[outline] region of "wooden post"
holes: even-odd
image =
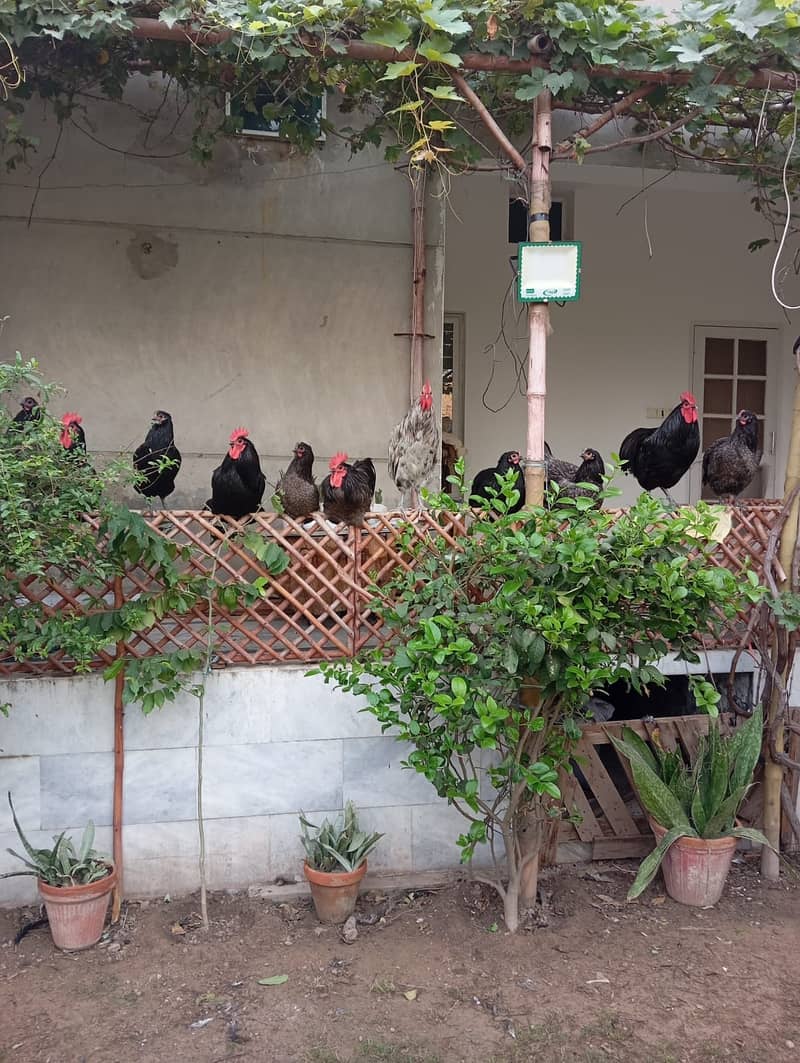
[[[547,303],[532,303],[529,308],[529,356],[527,390],[527,431],[525,473],[526,508],[541,506],[544,499],[545,472],[544,463],[544,427],[546,388],[546,358],[549,329],[549,308]],[[530,241],[548,242],[550,238],[549,214],[551,202],[550,154],[552,143],[551,118],[551,93],[546,89],[537,98],[534,105],[535,140],[531,165],[529,199]],[[541,855],[537,854],[523,869],[520,884],[520,905],[533,908],[536,902]],[[539,691],[535,682],[529,681],[521,689],[522,703],[532,708],[539,704]],[[536,824],[534,843],[537,847],[542,841]]]
[[[114,709],[114,775],[112,820],[113,844],[113,861],[118,875],[112,897],[112,922],[118,922],[123,894],[123,853],[122,830],[123,808],[124,754],[124,705],[123,701],[124,683],[124,666],[117,674],[115,678]],[[124,603],[121,576],[114,579],[114,609],[120,609]],[[115,658],[119,660],[124,654],[124,643],[117,643]]]
[[[526,508],[539,506],[543,503],[545,479],[544,458],[544,424],[545,416],[547,339],[550,331],[548,303],[530,304],[528,317],[529,331],[527,398],[527,430],[525,474]],[[535,140],[531,165],[529,203],[531,241],[546,242],[550,240],[549,214],[551,205],[550,157],[552,144],[552,100],[550,90],[545,90],[537,98],[534,105]]]
[[[412,267],[412,296],[410,354],[410,404],[414,404],[419,398],[423,383],[423,355],[425,331],[426,259],[425,232],[425,203],[427,176],[426,166],[411,166],[409,172],[412,188],[412,234],[413,244]]]
[[[776,752],[783,753],[785,744],[785,730],[782,722],[776,722],[781,710],[781,693],[773,686],[765,727],[763,798],[763,832],[776,851],[775,853],[763,845],[761,853],[761,872],[764,878],[773,881],[778,879],[780,867],[781,797],[784,773],[783,765],[774,761],[770,755],[769,735],[773,735]],[[797,374],[795,386],[790,442],[784,486],[785,500],[800,484],[800,336],[794,346]],[[778,558],[785,577],[778,581],[779,589],[799,590],[791,585],[794,555],[798,537],[798,521],[800,517],[800,495],[791,507],[782,532]],[[784,679],[787,685],[793,663],[793,651],[786,664]]]

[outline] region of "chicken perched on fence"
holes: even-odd
[[[755,476],[761,461],[761,453],[758,447],[758,419],[752,411],[742,409],[738,414],[734,430],[730,435],[714,441],[704,452],[702,466],[702,483],[709,486],[718,498],[727,498],[731,503],[748,486]]]
[[[419,491],[432,473],[439,455],[440,439],[440,429],[433,407],[432,389],[428,381],[424,383],[419,400],[409,410],[398,425],[392,431],[388,446],[389,472],[401,494],[401,508],[405,508],[406,495],[410,496],[411,507],[419,504]]]
[[[509,451],[502,454],[498,460],[496,467],[482,470],[475,476],[471,487],[470,498],[474,505],[479,505],[483,502],[482,508],[491,507],[496,497],[501,495],[501,490],[498,478],[502,478],[512,469],[517,470],[513,485],[519,493],[519,500],[509,508],[508,513],[515,513],[522,509],[525,501],[525,488],[524,473],[521,467],[521,459],[519,451]]]
[[[546,476],[549,487],[558,486],[558,495],[574,498],[584,495],[595,495],[602,487],[605,466],[602,458],[598,451],[592,448],[587,448],[581,454],[581,464],[577,465],[555,458],[550,453],[546,458]]]
[[[84,430],[81,426],[82,418],[78,413],[70,412],[63,415],[60,422],[62,426],[59,438],[61,446],[72,456],[85,461],[87,448]]]
[[[147,433],[144,441],[133,453],[133,465],[137,475],[134,485],[135,491],[149,499],[159,498],[164,507],[166,497],[174,492],[176,478],[182,462],[181,455],[174,443],[174,428],[171,416],[167,411],[157,410],[153,415],[150,428]]]
[[[319,490],[314,480],[312,471],[314,460],[313,448],[307,442],[298,442],[293,451],[293,458],[286,471],[280,478],[275,491],[283,511],[289,516],[296,519],[309,516],[319,509]]]
[[[266,486],[266,479],[261,469],[259,456],[246,428],[240,427],[231,432],[228,450],[221,464],[212,472],[212,496],[205,505],[213,513],[239,519],[258,511]]]
[[[364,515],[369,511],[375,490],[376,472],[371,458],[359,459],[349,465],[346,453],[341,452],[333,456],[329,463],[330,473],[323,481],[320,489],[325,516],[334,521],[344,523],[354,527],[364,527]]]
[[[619,453],[624,471],[632,474],[643,488],[649,491],[659,487],[672,505],[676,504],[668,489],[675,485],[687,472],[698,453],[700,442],[697,405],[694,395],[688,391],[681,394],[680,401],[657,428],[636,428],[627,435],[621,444]]]

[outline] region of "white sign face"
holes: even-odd
[[[519,297],[521,301],[574,300],[578,298],[580,287],[580,242],[563,243],[521,244],[519,254]]]

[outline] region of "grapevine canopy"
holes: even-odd
[[[756,188],[755,203],[778,225],[785,216],[781,174],[793,144],[800,80],[800,0],[689,0],[669,14],[626,0],[491,0],[481,3],[458,0],[181,0],[169,5],[109,0],[0,0],[0,104],[6,111],[1,127],[7,165],[14,167],[32,145],[25,132],[24,104],[40,96],[51,102],[60,121],[66,121],[95,94],[119,100],[131,76],[160,71],[195,102],[194,155],[208,159],[218,134],[235,130],[242,117],[225,117],[224,93],[238,102],[232,113],[257,107],[292,141],[311,151],[316,131],[298,117],[297,103],[329,92],[337,96],[340,111],[358,116],[351,127],[336,128],[356,149],[381,144],[390,160],[459,172],[491,154],[519,170],[522,155],[502,149],[503,135],[518,145],[530,139],[532,101],[544,90],[552,93],[553,105],[579,114],[570,134],[554,147],[554,158],[578,159],[620,144],[656,142],[677,161],[708,162],[750,180]],[[790,191],[797,190],[798,170],[786,166]],[[273,94],[266,105],[257,90],[266,82]]]

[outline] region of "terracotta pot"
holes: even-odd
[[[331,873],[318,871],[304,862],[304,872],[310,886],[317,917],[324,923],[340,924],[345,922],[354,911],[360,884],[367,870],[366,859],[354,872],[335,872]]]
[[[106,877],[85,885],[61,887],[52,887],[39,879],[38,884],[39,892],[46,909],[53,942],[58,949],[76,951],[90,948],[98,942],[102,934],[111,893],[117,882],[116,868],[109,864],[110,872]]]
[[[731,836],[716,839],[680,838],[671,845],[661,864],[667,893],[678,902],[688,905],[702,907],[716,904],[721,896],[738,842],[737,838]],[[658,844],[668,831],[654,821],[649,820]]]

